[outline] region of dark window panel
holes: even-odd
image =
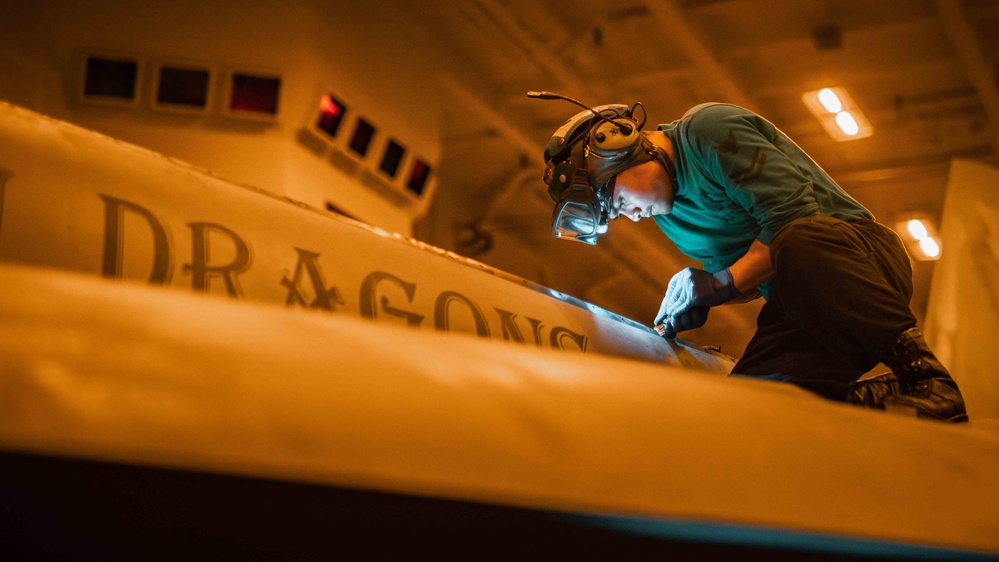
[[[235,73],[232,78],[232,92],[229,106],[231,110],[273,115],[277,115],[281,78],[266,77]]]
[[[360,156],[365,156],[375,133],[375,127],[363,118],[359,118],[349,145],[351,150]]]
[[[391,138],[387,144],[382,160],[379,167],[384,172],[390,177],[395,177],[398,171],[399,166],[405,153],[405,149]]]
[[[207,100],[210,78],[210,74],[207,70],[199,69],[188,69],[164,66],[160,70],[156,99],[158,103],[180,105],[195,108],[206,108]]]
[[[138,62],[131,60],[118,60],[93,56],[87,57],[84,90],[84,96],[116,98],[124,100],[134,100],[136,96],[138,69]]]
[[[407,182],[406,187],[412,192],[417,195],[421,195],[429,178],[431,171],[430,165],[421,160],[417,159],[414,164]]]

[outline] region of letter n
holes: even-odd
[[[525,343],[525,339],[516,321],[518,315],[512,312],[494,307],[500,317],[503,341],[513,341],[519,343]],[[540,334],[542,327],[542,321],[532,318],[526,317],[531,326],[536,345],[541,346],[541,338]]]

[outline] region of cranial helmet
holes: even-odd
[[[638,122],[634,118],[635,108],[642,107],[640,103],[630,108],[626,105],[610,104],[585,110],[575,115],[556,131],[550,140],[544,153],[546,168],[543,179],[548,186],[548,192],[555,204],[552,219],[552,237],[573,240],[592,245],[596,244],[597,236],[607,231],[609,205],[607,200],[612,190],[612,178],[623,170],[655,158],[653,147],[640,131],[646,121]],[[528,96],[546,99],[563,99],[587,107],[566,97],[546,92],[530,92]]]

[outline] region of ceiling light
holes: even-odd
[[[843,108],[842,103],[839,98],[833,90],[829,88],[824,88],[818,92],[817,96],[819,101],[828,112],[835,114],[840,112]]]
[[[928,236],[928,230],[921,220],[917,219],[911,219],[906,224],[906,230],[917,240],[922,240]]]
[[[854,140],[869,137],[873,132],[873,128],[863,113],[857,106],[850,95],[842,87],[830,87],[807,92],[802,97],[803,101],[831,136],[838,141]]]
[[[845,134],[852,137],[857,135],[859,132],[859,126],[850,112],[846,111],[840,111],[835,116],[836,123]]]
[[[938,244],[934,238],[930,237],[925,237],[919,241],[919,247],[926,256],[931,259],[938,258],[940,254],[940,249]]]
[[[941,243],[935,227],[925,213],[910,213],[897,219],[895,229],[899,234],[909,253],[913,258],[920,261],[935,260],[939,259],[941,255]]]

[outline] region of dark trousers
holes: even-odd
[[[757,329],[743,356],[734,367],[733,374],[791,382],[831,399],[844,400],[854,382],[877,364],[896,335],[916,325],[916,320],[909,307],[912,290],[911,263],[896,233],[876,222],[864,220],[844,221],[829,217],[817,216],[797,220],[783,227],[773,239],[770,249],[776,277],[775,286],[757,318]]]

